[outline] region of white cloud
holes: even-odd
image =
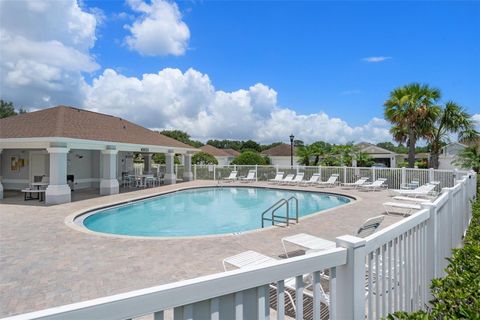
[[[2,58],[0,62],[0,79],[2,95],[2,99],[11,100],[17,105],[30,106],[48,106],[58,104],[79,104],[83,101],[86,84],[82,76],[82,72],[92,72],[100,67],[89,53],[96,40],[95,32],[97,24],[97,17],[101,15],[97,9],[94,14],[82,10],[75,0],[65,1],[30,1],[0,1],[0,49]]]
[[[126,0],[131,9],[141,14],[132,25],[127,25],[124,27],[132,33],[125,38],[125,42],[131,49],[136,51],[143,55],[155,56],[172,55],[183,55],[187,49],[190,33],[188,26],[182,20],[181,14],[176,3],[172,3],[162,0],[152,0],[150,5],[143,1],[139,0]]]
[[[388,123],[384,119],[374,118],[366,125],[353,127],[339,118],[332,118],[323,112],[307,115],[299,114],[293,110],[278,105],[276,91],[261,83],[256,84],[248,88],[230,92],[216,90],[207,75],[193,69],[182,72],[177,69],[165,69],[155,74],[144,74],[142,78],[126,77],[108,68],[102,75],[95,79],[89,90],[84,106],[93,110],[119,116],[149,127],[158,129],[173,128],[188,131],[195,139],[206,140],[211,138],[224,139],[255,139],[262,142],[285,141],[292,132],[300,139],[308,143],[318,140],[323,140],[336,143],[343,143],[351,141],[383,141],[391,139]]]
[[[392,57],[386,56],[373,56],[371,57],[367,57],[362,59],[363,61],[371,63],[375,63],[382,62],[387,60],[392,59]]]
[[[478,114],[474,114],[473,113],[472,118],[476,123],[476,127],[477,131],[480,131],[480,114],[476,113]]]

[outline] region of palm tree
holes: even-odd
[[[466,169],[472,169],[479,174],[480,170],[480,148],[475,146],[470,146],[461,151],[456,160],[452,163]]]
[[[402,143],[407,141],[408,147],[408,161],[409,167],[414,167],[415,161],[415,148],[417,140],[425,135],[425,129],[430,128],[436,117],[439,112],[439,108],[434,104],[440,99],[441,95],[440,90],[432,88],[425,84],[412,83],[395,89],[390,93],[390,97],[384,104],[384,112],[385,118],[393,124],[391,131],[395,140]]]
[[[298,147],[296,151],[296,155],[299,159],[299,164],[306,166],[309,166],[310,164],[310,160],[313,155],[312,150],[309,146],[301,146],[303,147]]]
[[[430,128],[428,128],[425,136],[430,146],[430,155],[431,161],[430,166],[437,169],[439,165],[439,156],[442,147],[448,140],[451,135],[457,133],[460,141],[470,142],[477,139],[479,134],[475,129],[475,124],[472,116],[465,111],[462,107],[451,101],[448,101],[440,111],[437,116],[437,118]]]

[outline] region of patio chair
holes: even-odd
[[[278,260],[255,251],[249,250],[227,258],[223,259],[222,263],[225,271],[227,271],[227,265],[229,265],[239,269],[264,265],[277,262]],[[296,281],[295,277],[284,279],[285,307],[285,314],[290,317],[295,318],[296,308],[295,302],[296,300]],[[303,319],[313,319],[313,293],[311,290],[311,281],[309,281],[309,274],[304,277],[304,282],[307,282],[304,288],[303,295]],[[321,319],[328,319],[329,317],[330,295],[324,291],[323,287],[320,284],[320,301],[323,305],[321,308]],[[269,300],[270,307],[277,310],[277,289],[276,284],[273,283],[269,285],[270,289]]]
[[[316,184],[320,178],[321,176],[321,174],[319,173],[314,173],[310,178],[309,180],[303,180],[299,182],[299,185],[303,186],[307,186]]]
[[[232,171],[228,177],[223,178],[224,181],[227,182],[232,182],[236,180],[237,180],[237,176],[238,172],[236,171]]]
[[[300,247],[307,251],[314,250],[314,251],[331,249],[336,247],[336,243],[332,241],[328,240],[315,236],[304,233],[300,233],[294,235],[285,237],[281,239],[283,248],[286,256],[288,257],[288,253],[286,249],[286,243],[292,244]],[[384,215],[382,215],[367,219],[359,228],[356,233],[355,236],[363,238],[372,234],[377,230],[384,219]]]
[[[407,203],[393,202],[385,202],[387,203],[383,203],[383,205],[387,214],[388,215],[394,212],[400,213],[404,215],[404,216],[408,216],[412,214],[414,211],[418,211],[422,208],[420,204]]]
[[[402,196],[394,196],[393,199],[396,200],[411,202],[416,203],[427,203],[432,202],[432,199],[422,198],[418,198]]]
[[[288,174],[282,179],[283,180],[278,183],[281,184],[288,184],[293,181],[293,180],[295,176],[294,174]]]
[[[256,172],[255,170],[249,170],[249,171],[246,177],[244,177],[240,178],[240,181],[243,182],[252,182],[256,181],[256,176],[255,178]]]
[[[409,182],[411,183],[400,184],[400,189],[409,190],[411,190],[419,187],[420,186],[420,182],[417,180],[413,180]]]
[[[388,180],[384,178],[380,178],[370,184],[363,184],[358,186],[358,190],[365,191],[376,191],[381,189],[385,187],[385,182]]]
[[[284,172],[277,172],[274,179],[270,179],[268,180],[270,184],[280,183],[283,179]]]
[[[435,184],[428,183],[423,185],[412,190],[402,189],[392,189],[389,191],[393,194],[398,195],[412,196],[411,197],[433,196],[437,193],[433,190],[435,189],[437,185]]]
[[[352,183],[341,183],[342,187],[347,188],[351,188],[355,189],[359,186],[365,184],[369,178],[367,177],[362,177],[356,181]]]
[[[324,182],[325,181],[318,181],[316,185],[318,187],[334,187],[339,176],[338,174],[332,174],[328,180]]]
[[[302,181],[303,181],[304,174],[302,171],[301,173],[297,173],[295,177],[292,181],[288,183],[290,185],[294,185],[298,184]]]

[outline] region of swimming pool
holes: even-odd
[[[261,228],[261,213],[281,198],[287,199],[294,195],[299,201],[299,217],[345,204],[352,200],[347,197],[322,193],[261,188],[239,187],[221,187],[219,188],[199,188],[183,190],[96,211],[79,218],[80,222],[89,230],[97,232],[131,236],[154,237],[168,237],[208,235],[236,233]],[[294,215],[294,210],[291,210],[290,216]]]

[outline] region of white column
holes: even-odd
[[[175,154],[173,150],[169,150],[169,152],[165,154],[166,166],[166,172],[164,178],[165,184],[175,184],[176,182],[176,176],[174,170],[174,160]]]
[[[192,166],[191,162],[192,158],[192,154],[184,154],[183,160],[184,162],[184,167],[183,180],[185,181],[189,181],[193,180]]]
[[[1,152],[2,154],[2,149],[0,149],[0,200],[3,199],[3,192],[2,177],[3,177],[2,170],[2,157]]]
[[[347,249],[347,263],[336,268],[337,297],[336,304],[336,315],[337,319],[344,319],[361,320],[365,319],[365,254],[366,256],[365,247],[366,242],[364,239],[348,235],[335,238],[337,247],[342,247]]]
[[[63,147],[53,147],[47,149],[50,158],[49,163],[50,173],[49,184],[46,190],[45,195],[45,204],[58,204],[71,202],[71,190],[67,183],[66,177],[67,173],[67,155],[70,149]]]
[[[144,164],[144,171],[147,173],[151,173],[152,155],[153,154],[143,154]]]
[[[100,194],[104,195],[119,194],[119,183],[116,176],[117,174],[117,158],[118,150],[113,150],[108,149],[108,150],[101,150],[102,164],[102,177],[100,181]]]

